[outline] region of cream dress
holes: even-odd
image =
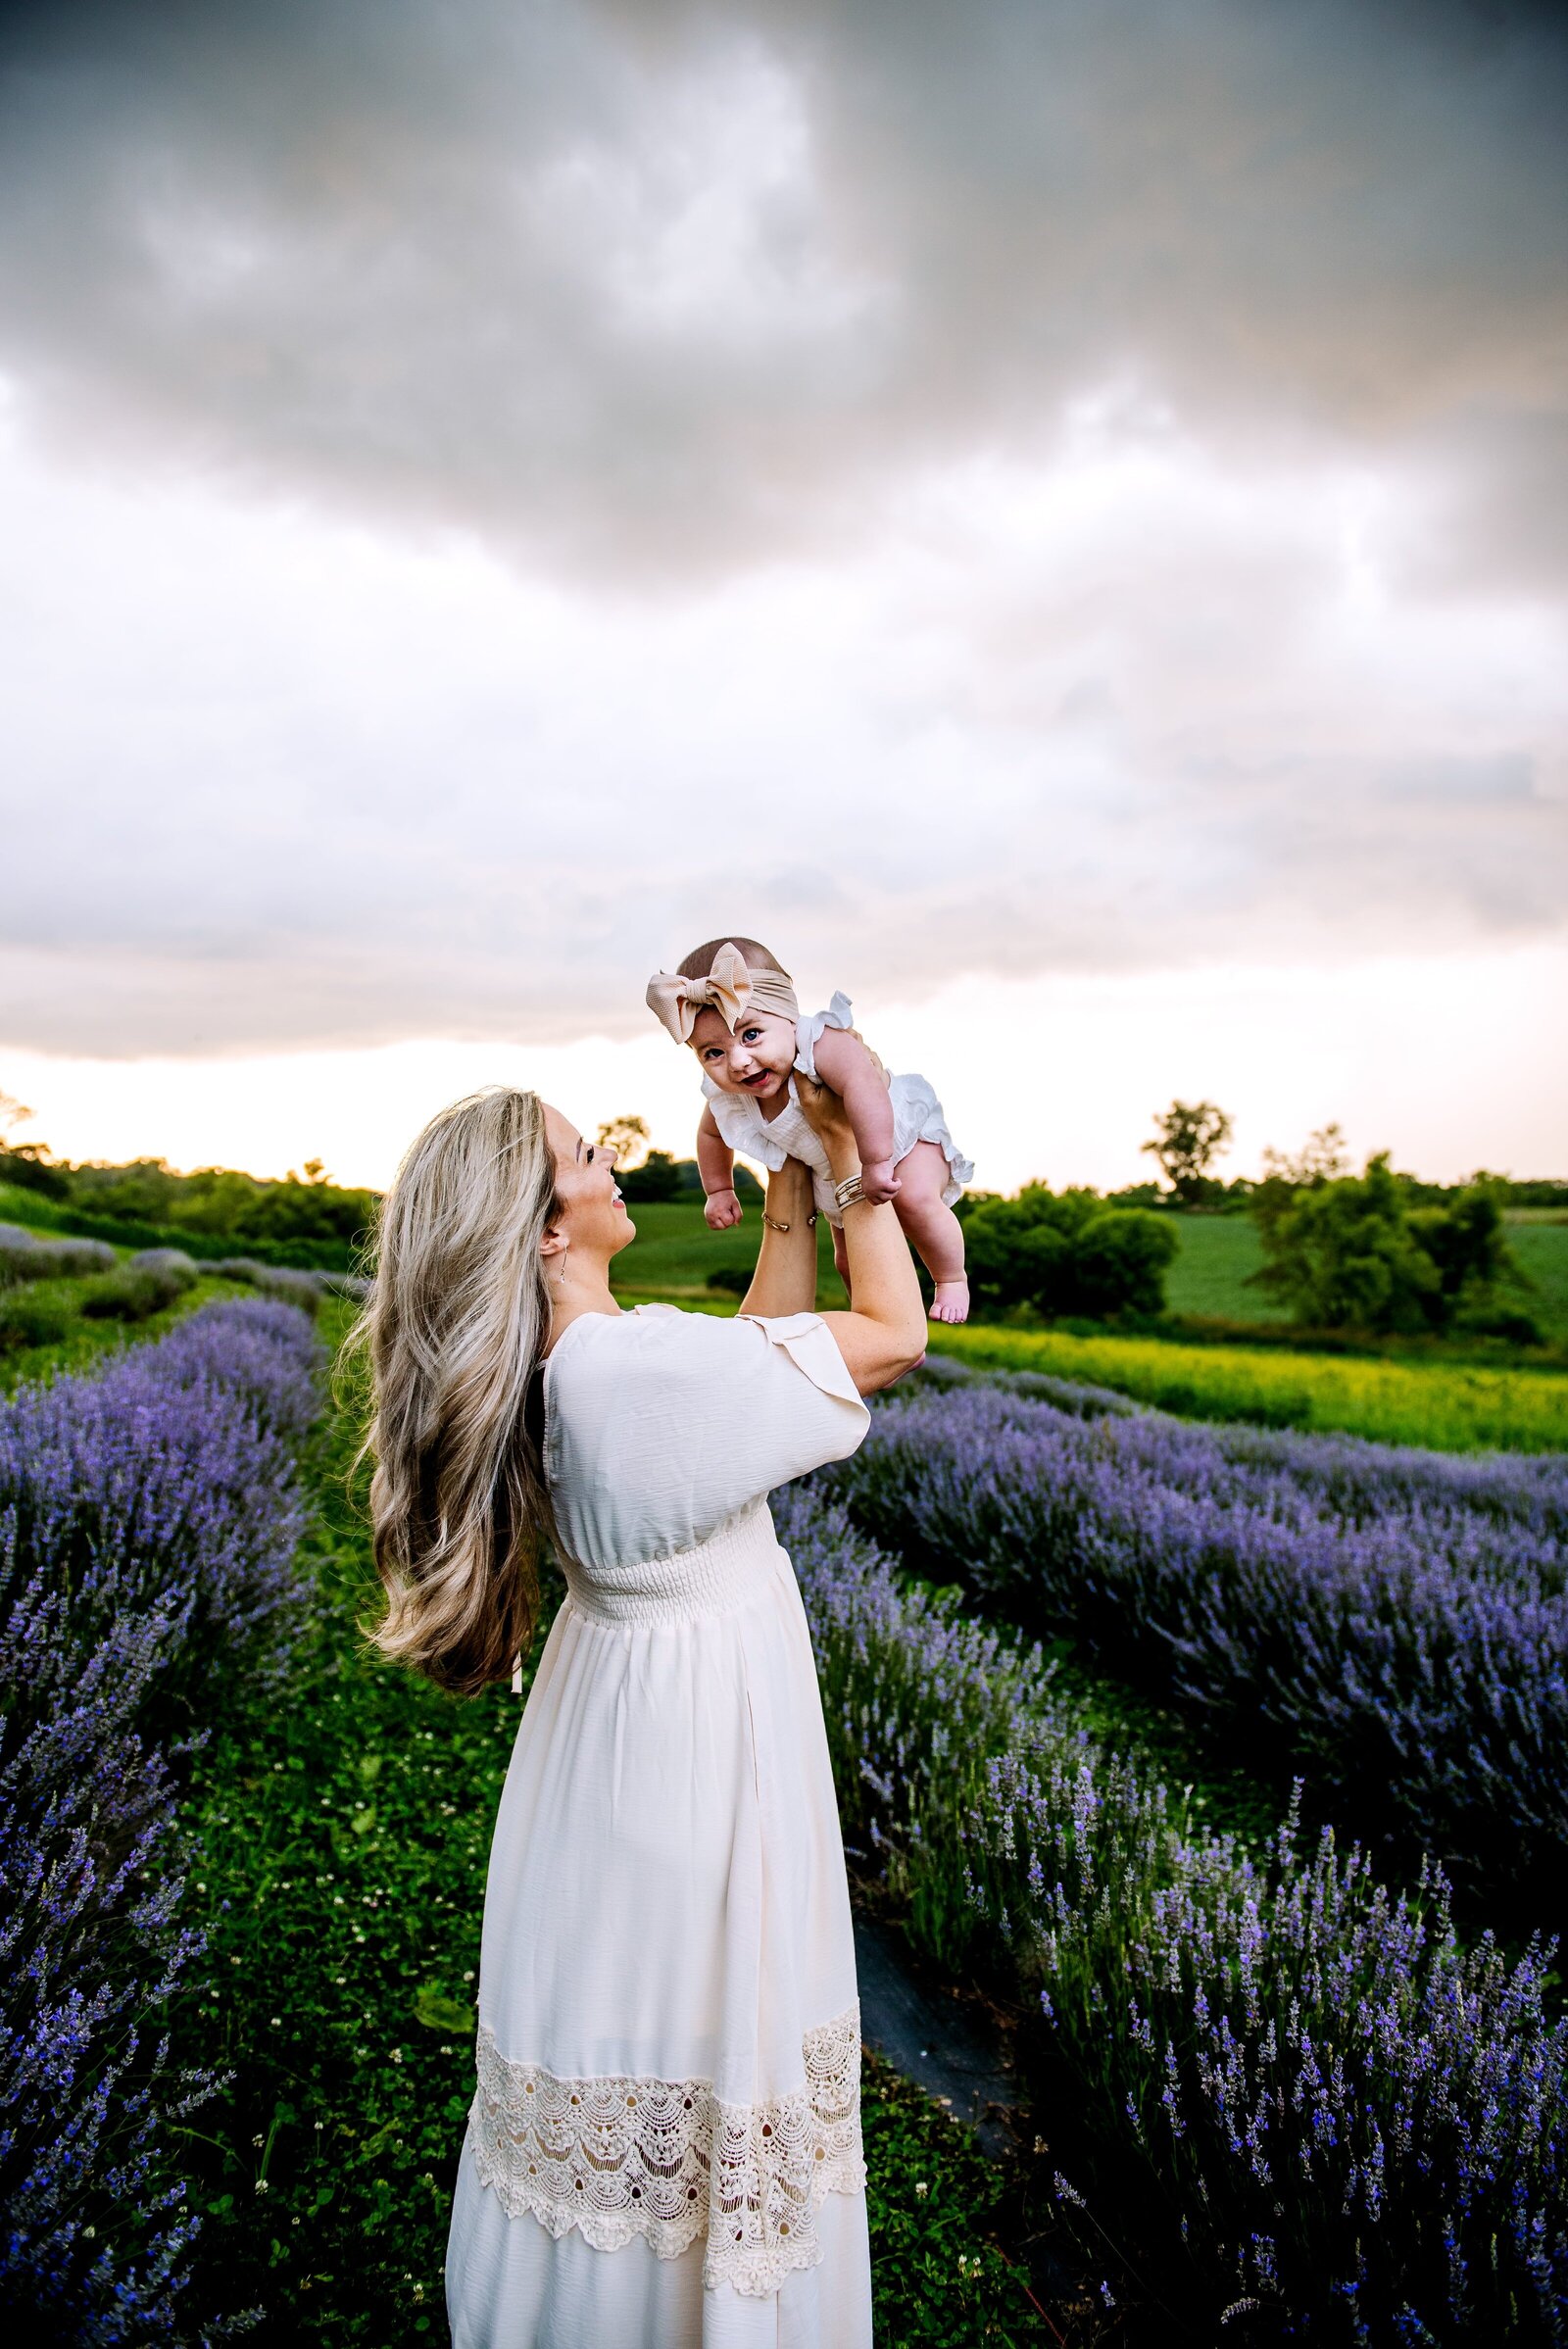
[[[725,1320],[650,1305],[622,1316],[585,1315],[567,1326],[545,1366],[545,1460],[567,1591],[544,1648],[502,1795],[488,1875],[479,1999],[478,2079],[453,2209],[446,2284],[456,2349],[870,2349],[872,2317],[858,2108],[859,2025],[844,1857],[811,1646],[799,1590],[765,1505],[769,1490],[858,1445],[868,1417],[830,1334],[817,1316]]]
[[[797,1023],[797,1052],[785,1104],[770,1121],[753,1096],[725,1093],[705,1075],[701,1086],[721,1136],[730,1149],[776,1172],[793,1156],[811,1170],[815,1204],[834,1226],[843,1224],[825,1148],[801,1109],[794,1070],[815,1081],[814,1048],[825,1028],[848,1030],[854,1026],[852,1003],[842,992],[835,992],[826,1010],[802,1016]],[[973,1164],[959,1150],[950,1131],[942,1104],[928,1079],[914,1072],[890,1074],[888,1081],[895,1129],[892,1160],[898,1165],[921,1140],[941,1148],[949,1165],[943,1199],[953,1205],[974,1174]]]

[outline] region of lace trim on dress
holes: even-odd
[[[532,2215],[558,2239],[574,2227],[595,2249],[615,2250],[640,2234],[660,2259],[673,2259],[706,2234],[704,2281],[761,2298],[776,2292],[788,2274],[820,2262],[815,2217],[828,2192],[861,2193],[865,2183],[859,2121],[859,2018],[858,2006],[804,2037],[805,2086],[760,2105],[732,2105],[715,2098],[710,2081],[617,2078],[567,2079],[502,2057],[489,2031],[480,2031],[470,2131],[481,2182],[495,2189],[510,2216]]]

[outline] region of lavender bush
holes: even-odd
[[[0,1287],[25,1282],[40,1281],[112,1270],[117,1260],[113,1248],[102,1242],[81,1239],[40,1240],[21,1226],[0,1223]]]
[[[942,1580],[957,1580],[1034,1633],[1067,1634],[1108,1667],[1211,1719],[1250,1759],[1304,1769],[1316,1803],[1412,1856],[1433,1851],[1472,1899],[1491,1898],[1522,1925],[1557,1922],[1568,1844],[1568,1465],[1561,1457],[1449,1457],[1334,1438],[1206,1426],[1156,1415],[1083,1417],[1016,1394],[970,1386],[883,1404],[861,1450],[831,1477],[858,1521]]]
[[[1358,1850],[1341,1855],[1329,1834],[1305,1849],[1293,1822],[1261,1859],[1193,1821],[1183,1800],[1097,1748],[1074,1724],[1040,1657],[962,1618],[953,1601],[903,1584],[887,1559],[816,1484],[775,1495],[775,1517],[800,1578],[816,1649],[842,1807],[861,1864],[908,1908],[918,1936],[950,1962],[980,1934],[1037,2003],[1046,2087],[1040,2116],[1054,2137],[1078,2129],[1081,2167],[1056,2186],[1066,2204],[1104,2204],[1119,2232],[1133,2221],[1161,2260],[1160,2290],[1210,2328],[1230,2312],[1272,2337],[1339,2343],[1560,2344],[1568,2340],[1568,2028],[1547,2019],[1541,1949],[1510,1965],[1488,1937],[1468,1952],[1455,1937],[1441,1876],[1425,1874],[1412,1894],[1388,1891]]]
[[[27,2324],[27,2338],[107,2344],[174,2337],[189,2227],[164,2176],[159,2129],[207,2084],[169,2079],[159,2011],[200,1944],[178,1922],[183,1855],[175,1818],[177,1725],[214,1673],[277,1674],[298,1628],[304,1595],[291,1560],[302,1527],[292,1456],[317,1408],[316,1346],[308,1325],[286,1306],[249,1301],[210,1306],[156,1345],[120,1357],[102,1376],[62,1378],[0,1406],[0,2307]]]

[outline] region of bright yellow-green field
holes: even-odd
[[[1106,1387],[1182,1415],[1348,1432],[1382,1442],[1452,1450],[1498,1448],[1537,1452],[1568,1448],[1568,1375],[1445,1362],[1421,1363],[1226,1346],[1191,1346],[1149,1338],[1092,1337],[972,1325],[933,1335],[933,1347],[976,1366],[1043,1371],[1079,1382]]]

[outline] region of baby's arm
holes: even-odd
[[[860,1159],[863,1194],[874,1203],[887,1203],[901,1188],[893,1168],[894,1120],[886,1073],[862,1040],[849,1031],[828,1028],[816,1041],[813,1057],[819,1077],[842,1097],[854,1131]]]
[[[721,1136],[710,1107],[706,1107],[698,1127],[696,1148],[700,1176],[706,1196],[705,1218],[709,1228],[716,1231],[731,1227],[743,1220],[743,1211],[733,1187],[734,1155]]]

